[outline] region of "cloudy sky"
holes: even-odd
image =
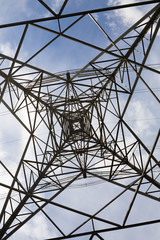
[[[48,31],[38,28],[34,25],[29,25],[21,48],[18,56],[18,60],[28,63],[51,73],[55,73],[72,69],[81,69],[94,59],[97,55],[101,53],[100,49],[107,47],[110,43],[110,40],[114,41],[124,32],[156,5],[154,4],[98,13],[92,15],[110,37],[110,39],[100,30],[88,14],[84,17],[70,29],[65,29],[78,18],[67,18],[61,19],[60,24],[61,31],[72,38],[76,38],[98,47],[94,48],[81,44],[66,37],[60,37],[56,38],[59,27],[57,20],[41,22],[39,26],[51,28],[53,32]],[[129,125],[149,149],[151,149],[157,134],[159,128],[160,118],[159,104],[155,97],[149,92],[144,83],[140,80],[130,103],[130,108],[127,109],[125,117]],[[65,202],[66,206],[75,208],[92,214],[104,206],[107,201],[109,201],[123,190],[109,183],[97,182],[94,186],[94,181],[82,179],[77,184],[56,198],[59,203]],[[0,135],[0,159],[9,169],[14,174],[29,136],[27,132],[7,110],[1,103],[0,114],[0,122],[1,126]],[[1,5],[0,12],[0,26],[13,22],[26,21],[32,19],[48,18],[54,16],[37,0],[11,0],[0,0]],[[9,239],[35,240],[52,238],[58,236],[58,231],[49,224],[47,218],[42,214],[38,214]],[[158,240],[160,235],[159,224],[144,227],[129,229],[101,234],[102,238],[107,239],[150,239]],[[24,25],[18,25],[18,26],[6,28],[0,28],[0,50],[1,56],[14,57],[21,37],[24,30]],[[90,1],[82,0],[69,0],[64,10],[63,14],[105,7],[140,2],[137,0],[94,0]],[[138,221],[153,220],[159,218],[160,214],[158,202],[153,203],[150,199],[146,199],[142,196],[138,196],[135,206],[130,216],[129,223],[135,223],[135,215]],[[54,206],[46,208],[46,211],[50,212],[55,216],[57,225],[63,228],[64,232],[68,233],[72,231],[73,225],[77,226],[87,218],[83,217],[78,217],[72,213],[69,213],[65,210]],[[120,202],[116,202],[97,216],[103,217],[105,216],[112,221],[119,222],[121,216],[128,206],[133,196],[134,195],[124,195],[120,198]],[[160,79],[157,73],[144,71],[142,75],[151,89],[159,96],[160,86]],[[158,33],[151,52],[146,64],[158,69],[160,65],[159,52],[159,35]],[[62,0],[45,1],[54,12],[58,13],[64,1]],[[12,179],[2,165],[0,167],[0,182],[10,184]],[[6,196],[7,190],[1,187],[0,200],[0,211]],[[81,229],[88,232],[90,227],[89,223]],[[99,226],[99,222],[95,220],[96,227],[101,229],[107,225]],[[21,114],[21,119],[23,122],[27,121],[25,114]],[[109,117],[107,124],[111,127],[113,119]],[[42,135],[46,133],[42,127],[38,132]],[[160,142],[155,151],[157,157],[160,146]],[[126,138],[128,142],[133,140],[129,134]],[[9,63],[3,63],[2,68],[7,67]],[[33,55],[43,48],[37,56]],[[20,73],[25,73],[26,69],[22,69]],[[125,100],[122,96],[122,105]],[[28,156],[33,156],[29,151]],[[53,42],[48,46],[49,41]],[[134,77],[134,72],[130,75]],[[81,237],[76,239],[86,239]],[[103,56],[97,59],[103,59]]]

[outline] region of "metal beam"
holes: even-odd
[[[160,2],[159,0],[151,0],[152,1],[139,2],[128,4],[127,4],[116,6],[109,7],[97,9],[84,11],[73,13],[61,15],[56,16],[52,17],[42,18],[36,19],[25,21],[18,22],[5,24],[1,24],[0,27],[1,28],[5,28],[9,27],[18,26],[26,24],[30,24],[43,22],[48,21],[59,19],[63,19],[66,18],[79,16],[83,15],[96,13],[109,11],[114,10],[122,9],[131,7],[142,6],[149,4],[153,4],[158,3]]]

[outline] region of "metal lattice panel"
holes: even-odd
[[[47,17],[14,21],[0,25],[0,30],[15,31],[20,36],[13,57],[1,52],[0,79],[1,92],[0,99],[2,108],[10,112],[26,136],[22,145],[12,150],[12,159],[5,159],[0,161],[1,171],[7,175],[7,182],[2,174],[0,182],[0,188],[8,194],[1,201],[0,213],[1,227],[0,233],[1,239],[7,239],[15,234],[37,216],[44,215],[51,234],[50,239],[107,239],[109,232],[160,222],[159,213],[156,207],[160,198],[160,168],[159,150],[160,139],[159,120],[155,121],[154,126],[150,125],[150,133],[142,133],[142,125],[137,126],[134,117],[143,110],[146,120],[150,108],[155,114],[159,114],[159,108],[160,98],[155,89],[159,83],[159,69],[152,67],[152,50],[159,36],[160,18],[159,20],[160,6],[159,1],[152,1],[134,2],[127,4],[106,6],[105,1],[97,3],[89,11],[86,0],[82,11],[78,11],[71,0],[60,1],[57,13],[53,8],[51,2],[37,0],[37,4],[48,13]],[[108,25],[94,14],[98,14],[102,18],[105,14],[122,9],[132,9],[136,7],[147,7],[144,16],[123,32],[116,40],[112,40],[112,34],[108,33]],[[69,69],[56,73],[45,68],[46,61],[50,62],[50,56],[57,51],[57,43],[61,44],[58,50],[63,62],[65,52],[70,46],[70,42],[74,42],[72,47],[76,52],[74,44],[83,51],[82,56],[76,54],[75,61],[80,62],[80,58],[87,59],[81,67],[73,70]],[[152,214],[146,216],[147,208],[146,204],[153,205]],[[146,93],[138,99],[136,94],[142,87]],[[27,47],[34,52],[25,59],[25,51]],[[102,37],[103,43],[96,43],[98,34]],[[91,27],[96,35],[90,37]],[[12,171],[13,161],[17,170]],[[69,50],[68,62],[73,60],[69,58],[71,53]],[[16,156],[21,153],[20,159]],[[65,47],[61,49],[65,42]],[[36,45],[32,44],[36,41]]]

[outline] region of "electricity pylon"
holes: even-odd
[[[159,105],[160,99],[151,85],[151,75],[159,77],[159,70],[146,63],[151,53],[153,44],[157,37],[160,24],[160,4],[156,4],[157,1],[148,1],[120,6],[114,6],[79,12],[63,13],[70,1],[66,0],[62,3],[58,14],[54,12],[52,8],[44,2],[39,0],[40,4],[53,15],[50,17],[0,25],[0,29],[23,26],[23,31],[14,58],[0,53],[1,58],[0,81],[1,91],[0,102],[8,110],[23,127],[28,135],[28,139],[15,173],[11,171],[3,161],[0,162],[1,167],[11,179],[10,184],[1,181],[0,186],[8,192],[1,208],[0,216],[1,226],[0,235],[1,239],[8,239],[25,224],[38,214],[44,215],[49,225],[52,225],[53,239],[102,239],[107,232],[146,225],[160,222],[160,218],[142,219],[136,214],[130,222],[131,212],[136,206],[137,199],[141,196],[145,205],[144,199],[149,199],[153,204],[160,202],[160,160],[156,150],[160,140],[160,130],[156,127],[157,135],[149,142],[153,146],[149,148],[141,136],[127,120],[128,112],[132,110],[135,95],[138,84],[142,84],[149,93],[154,102]],[[46,71],[30,64],[31,60],[61,37],[100,52],[97,56],[81,69],[64,71],[57,74]],[[114,41],[107,32],[100,24],[93,13],[105,14],[105,12],[138,6],[141,7],[145,4],[151,6],[151,10]],[[78,38],[68,34],[67,31],[83,21],[84,17],[91,19],[110,43],[106,48]],[[28,33],[30,26],[41,31],[53,34],[54,38],[29,59],[21,62],[18,57]],[[95,197],[98,205],[89,210],[88,196],[84,196],[83,205],[80,200],[77,206],[73,201],[76,184],[82,184],[89,185],[94,180],[102,180],[103,195]],[[64,29],[61,28],[61,20],[72,18],[72,22]],[[115,206],[121,207],[125,204],[120,215],[116,214]],[[53,29],[51,23],[58,21],[58,30]],[[65,214],[69,217],[64,227],[63,220]],[[100,185],[95,185],[93,189],[98,189]],[[146,102],[151,100],[143,96]]]

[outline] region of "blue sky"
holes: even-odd
[[[52,73],[82,68],[87,65],[90,61],[100,53],[100,51],[80,44],[69,39],[59,37],[48,47],[36,57],[32,59],[29,63]],[[137,86],[136,93],[130,103],[130,107],[126,113],[126,118],[131,127],[144,143],[151,149],[159,127],[159,104],[151,94],[146,91],[146,86],[140,81]],[[109,201],[114,196],[123,190],[108,183],[101,183],[89,187],[89,182],[83,179],[78,182],[85,187],[73,187],[56,198],[57,202],[61,203],[65,202],[66,206],[78,208],[80,210],[93,213],[104,205],[107,199]],[[2,161],[14,172],[28,138],[28,134],[18,122],[8,113],[2,104],[0,111],[1,118],[0,121],[2,127],[0,131],[0,156]],[[152,5],[104,13],[98,13],[93,15],[97,21],[105,30],[109,35],[113,41],[152,8]],[[8,23],[53,16],[37,1],[29,0],[1,0],[0,21],[1,25]],[[74,27],[66,31],[65,34],[96,45],[100,48],[104,48],[111,43],[95,24],[89,16],[85,16],[82,20],[74,25]],[[14,240],[18,239],[31,240],[35,240],[56,237],[59,232],[50,225],[43,214],[37,214],[32,220],[10,238]],[[36,52],[54,38],[57,34],[29,25],[18,59],[25,62]],[[158,240],[160,235],[159,224],[149,226],[101,234],[104,239],[144,239],[148,240],[154,237],[154,240]],[[16,51],[16,48],[25,26],[18,26],[4,29],[0,29],[0,53],[13,57]],[[158,218],[160,214],[158,202],[154,203],[151,199],[145,199],[141,195],[136,202],[129,220],[132,224],[136,218],[139,220],[145,220]],[[135,0],[98,0],[87,1],[85,0],[69,0],[63,14],[79,11],[110,6],[115,6],[119,4],[139,2]],[[54,206],[55,207],[49,207],[45,210],[55,215],[57,225],[62,226],[65,232],[70,232],[73,225],[77,226],[86,217],[79,217]],[[103,211],[101,215],[105,215],[111,220],[118,221],[131,200],[133,194],[122,196],[120,203],[115,202],[111,208],[107,211]],[[159,96],[160,83],[158,74],[151,73],[144,71],[142,76],[153,90],[156,88],[156,94]],[[159,35],[154,44],[152,52],[146,64],[155,64],[160,63],[158,50],[159,44]],[[60,0],[53,1],[49,0],[45,2],[57,13],[64,2]],[[58,23],[55,21],[41,23],[40,25],[58,31]],[[1,174],[0,181],[6,183],[12,181],[4,169],[0,169]],[[77,18],[71,18],[69,19],[62,19],[60,23],[62,31]],[[86,231],[91,228],[89,224],[84,227]],[[26,115],[25,114],[20,117],[25,122]],[[108,127],[111,124],[112,118],[108,119]],[[6,193],[5,189],[1,187],[2,193]],[[44,134],[42,127],[39,133]],[[4,200],[3,195],[0,204],[2,204]],[[122,96],[122,105],[125,100]],[[154,155],[158,155],[158,149]],[[82,240],[87,238],[75,238]],[[33,154],[29,152],[28,156]],[[94,222],[101,228],[98,223]],[[21,70],[25,72],[27,69]]]

